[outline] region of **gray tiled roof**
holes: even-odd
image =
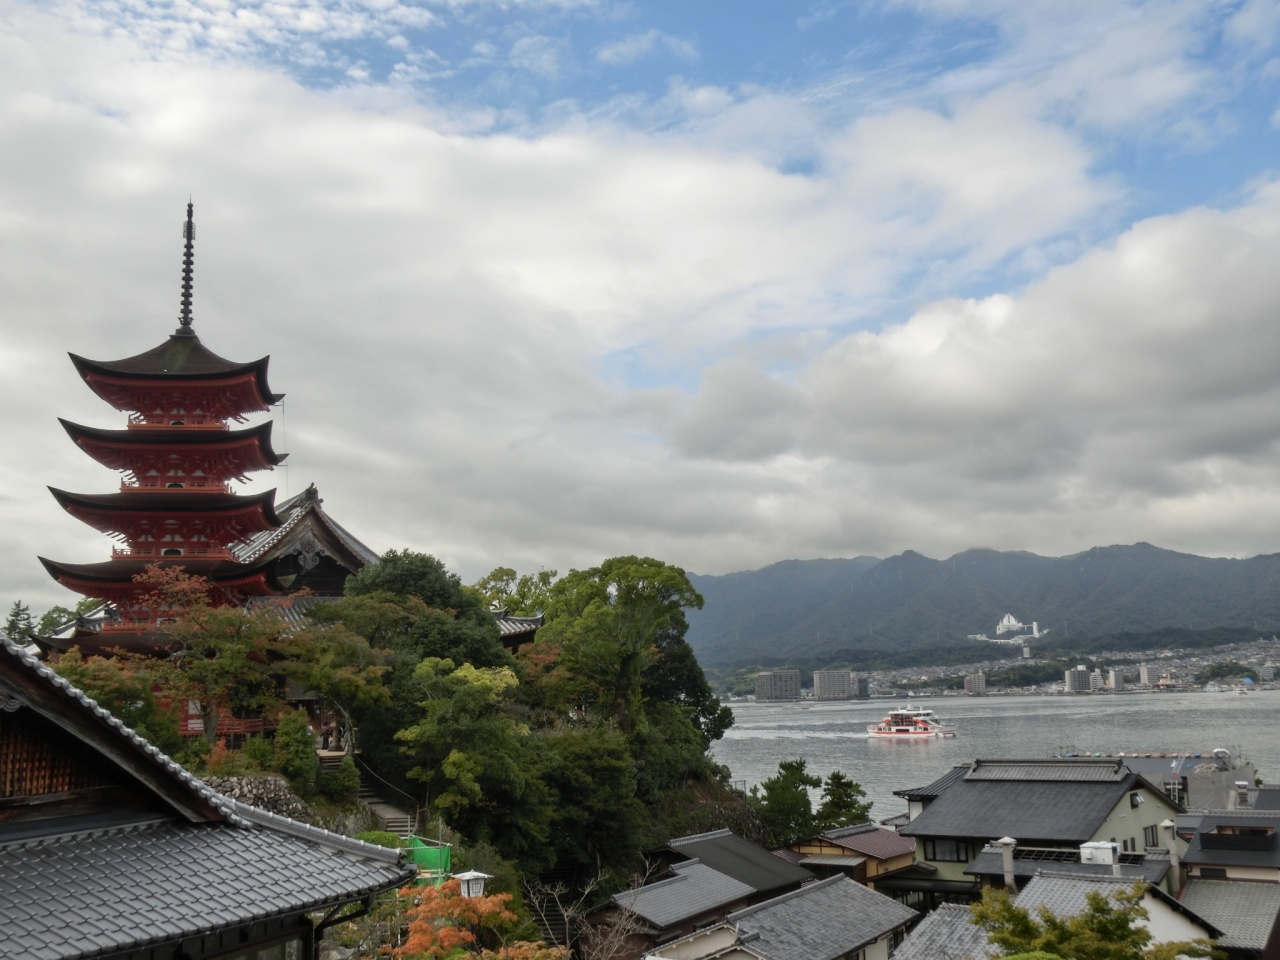
[[[1130,772],[1125,767],[1123,761],[1118,759],[990,760],[978,759],[965,777],[966,781],[993,780],[1079,782],[1095,782],[1116,783],[1125,779]]]
[[[1219,942],[1222,947],[1261,950],[1265,945],[1280,909],[1280,884],[1248,881],[1191,879],[1179,897],[1182,904],[1224,932]]]
[[[0,844],[0,900],[5,914],[0,930],[0,953],[9,960],[74,960],[191,936],[220,928],[348,900],[407,881],[415,871],[400,864],[398,852],[373,848],[358,855],[321,836],[312,841],[277,829],[251,829],[220,824],[193,824],[167,819],[118,827]]]
[[[1253,807],[1258,810],[1273,810],[1280,811],[1280,786],[1264,784],[1256,788],[1252,802]]]
[[[766,892],[813,879],[812,873],[773,854],[725,829],[673,839],[668,842],[668,848],[691,859],[696,859],[716,870],[750,886],[757,892]]]
[[[1049,868],[1056,873],[1064,873],[1083,876],[1110,876],[1112,868],[1108,865],[1079,862],[1077,851],[1074,859],[1050,862],[1014,856],[1014,871],[1016,877],[1031,877]],[[1122,876],[1130,881],[1139,879],[1152,883],[1159,883],[1171,867],[1167,855],[1140,855],[1142,863],[1121,863]],[[976,856],[964,871],[967,875],[998,877],[1003,876],[1003,862],[1001,849],[988,845]],[[1072,851],[1062,851],[1069,855]]]
[[[1134,879],[1096,876],[1088,877],[1055,871],[1043,871],[1030,881],[1014,901],[1017,906],[1029,911],[1034,917],[1044,908],[1059,917],[1072,916],[1087,911],[1089,893],[1098,893],[1113,899],[1118,893],[1133,889]],[[1145,890],[1147,896],[1163,902],[1171,908],[1202,928],[1206,937],[1217,938],[1222,932],[1212,921],[1200,916],[1186,904],[1179,901],[1154,885],[1146,885]]]
[[[915,910],[842,876],[804,886],[799,890],[731,914],[727,919],[736,926],[740,934],[756,935],[749,946],[772,960],[832,960],[908,923],[918,915]]]
[[[612,900],[620,906],[633,912],[658,928],[663,928],[701,915],[744,899],[755,893],[753,888],[716,871],[697,860],[690,860],[672,866],[678,876],[614,895]]]
[[[314,514],[317,520],[347,549],[366,564],[378,563],[379,558],[377,554],[351,534],[324,511],[318,498],[308,490],[284,501],[276,506],[276,513],[282,522],[279,527],[263,531],[243,540],[228,545],[228,549],[241,563],[249,563],[264,556],[291,533],[295,527],[302,523],[308,514]]]
[[[953,783],[964,778],[972,768],[968,763],[956,766],[933,782],[925,786],[893,791],[896,796],[906,799],[930,799],[939,796]]]
[[[1136,775],[1128,774],[1120,782],[993,780],[956,779],[908,825],[901,830],[902,835],[977,838],[1013,837],[1019,841],[1078,844],[1090,839],[1129,789],[1139,781]]]
[[[1219,827],[1248,828],[1269,828],[1274,831],[1280,831],[1280,811],[1253,811],[1210,811],[1202,817],[1184,857],[1184,862],[1190,864],[1257,867],[1268,869],[1280,870],[1280,835],[1274,832],[1267,836],[1214,837],[1213,830]],[[1255,849],[1232,849],[1232,847],[1255,846]]]
[[[910,934],[894,954],[894,960],[984,960],[998,955],[998,948],[989,943],[986,930],[969,922],[972,915],[969,906],[944,903],[928,914]]]
[[[820,839],[878,859],[886,859],[914,853],[915,841],[908,837],[901,836],[897,831],[871,823],[825,831]]]

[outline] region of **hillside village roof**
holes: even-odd
[[[1090,839],[1127,791],[1143,785],[1162,798],[1159,790],[1123,766],[1123,761],[1064,760],[1044,761],[978,761],[970,767],[958,767],[923,790],[897,792],[915,799],[930,798],[921,813],[899,832],[904,836],[928,836],[981,838],[1007,834],[1024,843],[1077,844]]]
[[[917,912],[844,876],[837,876],[731,914],[725,919],[737,927],[740,934],[751,936],[750,949],[772,960],[831,960],[841,957],[906,924],[918,916]]]
[[[749,886],[757,892],[767,892],[784,886],[797,884],[814,879],[813,874],[734,834],[728,828],[670,840],[667,846],[670,851],[687,859],[697,859],[711,868]]]
[[[971,922],[972,914],[968,905],[942,904],[920,922],[894,954],[894,960],[986,960],[1002,955],[999,947],[989,943],[986,929]],[[1095,892],[1110,896],[1117,892],[1131,890],[1133,879],[1098,876],[1089,877],[1055,871],[1039,871],[1016,898],[1014,903],[1037,917],[1039,908],[1044,907],[1061,918],[1082,913],[1087,907],[1088,893]],[[1146,892],[1202,927],[1210,937],[1219,937],[1223,930],[1198,911],[1170,896],[1156,886],[1148,886]]]
[[[749,897],[756,892],[751,886],[712,869],[698,860],[688,860],[672,866],[676,876],[614,895],[612,899],[615,904],[634,913],[660,929],[665,928]]]
[[[1184,857],[1185,863],[1280,869],[1280,811],[1252,811],[1213,811],[1205,814],[1201,819]],[[1216,833],[1219,828],[1269,830],[1269,833],[1248,835]]]
[[[0,828],[0,954],[13,960],[77,960],[173,942],[248,923],[296,916],[303,911],[349,903],[408,881],[416,872],[399,851],[373,846],[243,805],[213,791],[16,643],[0,636],[0,707],[17,718],[31,710],[33,727],[57,730],[130,790],[138,805],[105,806],[91,813],[5,823]]]
[[[1059,873],[1082,876],[1111,875],[1112,867],[1104,864],[1079,862],[1079,850],[1043,849],[1017,847],[1014,851],[1014,875],[1019,878],[1029,878],[1046,869]],[[1121,875],[1129,883],[1139,879],[1155,884],[1161,882],[1170,869],[1170,860],[1167,852],[1149,852],[1142,854],[1121,854]],[[1003,856],[1000,848],[989,844],[980,851],[965,870],[965,874],[975,876],[1003,877]]]
[[[1265,947],[1280,912],[1280,884],[1264,882],[1192,878],[1186,885],[1180,897],[1182,904],[1221,930],[1220,946],[1259,951]]]
[[[903,837],[895,830],[887,829],[872,823],[868,823],[826,831],[819,836],[824,841],[872,857],[883,860],[914,853],[915,849],[915,841],[907,837]]]
[[[985,960],[998,955],[999,949],[988,942],[987,930],[970,922],[973,913],[967,905],[943,903],[924,917],[893,955],[895,960]]]

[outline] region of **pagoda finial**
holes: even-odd
[[[183,231],[185,243],[183,266],[180,326],[174,334],[184,336],[195,336],[192,326],[192,300],[195,229],[193,215],[193,203],[189,200],[187,207],[187,217]]]

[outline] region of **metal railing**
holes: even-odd
[[[399,798],[406,802],[412,811],[411,833],[417,833],[421,825],[421,806],[418,801],[406,792],[390,783],[373,771],[363,759],[357,754],[352,754],[355,763],[361,772],[362,782],[365,774],[377,781],[380,785],[396,796],[387,799]]]

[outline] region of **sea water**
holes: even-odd
[[[1133,694],[1041,697],[923,698],[910,700],[911,705],[932,709],[943,720],[958,727],[957,737],[896,740],[868,737],[865,728],[908,702],[902,699],[839,702],[731,703],[736,723],[712,749],[716,760],[730,768],[732,778],[749,786],[774,775],[781,760],[804,757],[810,772],[823,777],[837,769],[861,783],[873,805],[873,817],[883,818],[906,810],[906,805],[892,791],[929,784],[953,766],[977,758],[1050,757],[1069,747],[1078,752],[1204,752],[1223,747],[1244,755],[1267,782],[1280,782],[1280,691],[1256,691],[1244,697],[1228,693]]]

